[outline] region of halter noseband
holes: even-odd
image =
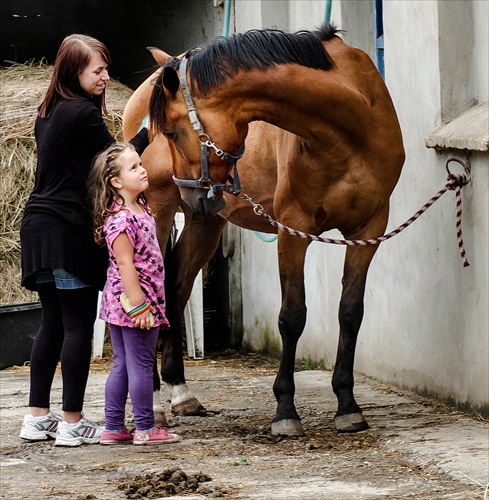
[[[215,191],[223,191],[237,196],[241,190],[241,185],[237,168],[237,161],[244,155],[244,144],[239,148],[237,156],[220,149],[216,145],[205,132],[197,114],[190,92],[187,82],[186,70],[187,68],[187,58],[182,58],[180,65],[180,73],[179,78],[183,96],[188,109],[188,114],[192,127],[198,134],[201,145],[201,177],[197,180],[192,180],[180,179],[174,176],[173,179],[176,185],[189,188],[209,189],[208,198],[215,198]],[[209,148],[212,148],[220,159],[229,163],[233,163],[233,176],[229,175],[229,180],[232,184],[222,183],[214,183],[209,177],[209,168],[208,164]]]

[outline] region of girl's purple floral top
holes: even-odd
[[[114,255],[113,242],[121,233],[125,232],[134,247],[134,265],[139,277],[139,281],[147,301],[151,304],[156,326],[169,328],[169,323],[165,315],[166,307],[164,285],[165,274],[162,254],[156,236],[156,228],[154,219],[149,213],[136,214],[123,207],[121,210],[107,218],[104,225],[104,234],[109,253],[109,266],[107,272],[107,280],[103,292],[100,314],[100,319],[114,325],[129,327],[135,327],[129,317],[124,311],[120,303],[120,296],[124,291],[119,269]],[[135,308],[140,304],[134,304]]]

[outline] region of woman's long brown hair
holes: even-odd
[[[45,96],[38,108],[38,113],[41,118],[45,118],[49,116],[53,109],[58,99],[73,99],[87,96],[81,87],[79,81],[79,75],[89,64],[94,54],[98,53],[107,64],[111,63],[110,55],[105,45],[96,39],[86,35],[77,34],[73,34],[64,39],[58,51],[55,62],[51,81]],[[93,103],[104,113],[106,113],[105,96],[105,88],[101,95],[93,96]]]

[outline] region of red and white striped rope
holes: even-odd
[[[289,227],[281,223],[274,219],[264,210],[262,205],[256,203],[247,194],[240,196],[243,200],[248,201],[253,207],[254,212],[265,219],[271,225],[289,234],[300,237],[307,240],[340,245],[357,246],[377,245],[389,239],[403,231],[417,219],[445,193],[449,190],[455,190],[457,211],[456,216],[457,239],[464,267],[469,266],[465,253],[462,237],[461,220],[462,212],[461,187],[469,182],[466,175],[449,173],[446,185],[427,202],[427,203],[402,225],[387,234],[373,239],[357,240],[333,239],[319,236],[303,232]]]

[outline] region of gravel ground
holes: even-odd
[[[18,438],[22,418],[26,411],[29,372],[27,367],[3,370],[0,374],[1,413],[0,418],[0,499],[45,499],[106,500],[132,498],[181,498],[192,499],[215,498],[269,500],[423,499],[480,500],[488,498],[489,462],[489,423],[481,417],[465,415],[408,392],[395,389],[360,376],[356,376],[356,397],[371,427],[368,431],[357,434],[337,434],[332,421],[337,402],[331,390],[331,372],[318,370],[296,372],[296,403],[306,434],[303,438],[277,438],[270,435],[270,421],[276,409],[272,389],[277,363],[255,354],[225,352],[208,356],[203,361],[185,361],[188,384],[208,410],[207,417],[176,417],[167,412],[169,427],[183,437],[182,442],[153,447],[87,445],[77,448],[54,447],[53,442],[25,443]],[[103,424],[104,385],[110,363],[103,359],[93,363],[88,387],[85,411],[88,418]],[[58,412],[62,382],[57,374],[53,390],[53,409]],[[166,387],[162,396],[168,409],[170,393]]]

